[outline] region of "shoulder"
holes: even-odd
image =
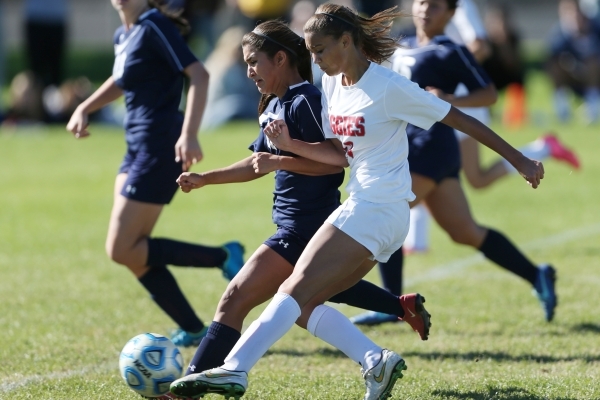
[[[168,34],[175,34],[179,35],[179,32],[177,28],[174,23],[156,9],[151,9],[142,15],[139,20],[139,24],[143,27],[157,33]]]

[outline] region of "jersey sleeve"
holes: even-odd
[[[251,143],[248,149],[255,153],[260,152],[270,152],[270,150],[266,144],[266,141],[265,136],[262,130],[262,128],[259,133],[259,135],[255,141]]]
[[[325,138],[323,129],[322,114],[321,110],[322,106],[320,96],[307,96],[301,95],[297,97],[292,106],[293,108],[288,116],[291,120],[285,121],[293,124],[300,140],[313,143],[323,141]]]
[[[156,19],[146,19],[141,23],[149,29],[153,36],[156,48],[174,70],[181,72],[191,64],[198,61],[185,42],[175,26],[168,20],[163,21]]]
[[[427,130],[437,122],[441,121],[450,111],[451,105],[445,101],[422,89],[415,83],[400,75],[396,75],[395,79],[390,80],[386,88],[384,107],[389,118],[402,120],[421,128]]]
[[[322,86],[321,107],[321,113],[322,127],[325,139],[332,139],[336,138],[331,128],[329,120],[329,99],[333,91],[333,86],[335,83],[334,79],[330,77],[323,73],[322,82]]]
[[[466,47],[457,45],[450,55],[448,60],[444,64],[444,74],[448,76],[448,80],[464,84],[470,92],[471,91],[491,85],[491,80],[485,71],[481,66],[474,58],[472,54]]]

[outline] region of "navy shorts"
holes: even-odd
[[[280,255],[293,266],[295,266],[301,254],[310,240],[300,235],[296,232],[287,228],[278,226],[276,233],[263,243]]]
[[[433,180],[438,184],[445,178],[458,178],[461,167],[461,162],[459,145],[452,128],[430,131],[421,131],[420,133],[408,136],[409,146],[409,152],[408,159],[410,172],[425,176]]]
[[[119,170],[119,173],[127,173],[127,179],[121,191],[121,195],[130,199],[142,202],[160,204],[169,204],[177,191],[178,187],[176,180],[182,172],[182,166],[181,162],[175,162],[174,145],[168,149],[155,154],[149,152],[144,149],[140,149],[136,150],[128,149]]]

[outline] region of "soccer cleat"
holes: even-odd
[[[377,325],[388,322],[400,322],[397,316],[380,312],[369,311],[360,314],[356,316],[350,318],[351,322],[357,325],[369,325],[367,326]]]
[[[224,277],[229,280],[233,279],[238,272],[240,271],[244,264],[244,260],[243,257],[245,249],[239,242],[235,241],[226,243],[222,248],[227,252],[227,257],[225,261],[221,267]]]
[[[219,394],[230,400],[232,396],[235,400],[239,400],[244,395],[248,385],[247,373],[243,371],[231,371],[220,368],[214,368],[203,372],[188,375],[173,382],[170,386],[170,391],[177,396],[195,398],[200,398],[207,394],[212,393]]]
[[[556,136],[551,134],[547,134],[541,138],[550,150],[550,156],[556,160],[563,161],[567,163],[576,169],[580,169],[580,163],[577,156],[574,152],[563,145]]]
[[[183,347],[194,347],[199,345],[202,340],[206,335],[208,331],[208,327],[205,326],[200,332],[194,333],[186,331],[181,328],[178,328],[172,331],[170,335],[171,340],[176,346]]]
[[[381,359],[377,365],[369,370],[365,371],[361,369],[366,387],[366,393],[363,400],[384,400],[391,396],[391,392],[397,379],[404,377],[402,371],[407,369],[405,362],[399,355],[386,349],[383,349]]]
[[[538,298],[544,310],[546,321],[550,322],[553,318],[555,309],[558,303],[558,300],[555,291],[556,272],[554,268],[548,265],[542,265],[538,267],[538,272],[534,286],[534,292]]]
[[[419,335],[423,341],[428,339],[429,331],[431,324],[430,320],[431,316],[424,307],[425,298],[416,292],[412,294],[402,295],[399,299],[402,307],[405,313],[404,317],[400,318],[400,320],[407,322]]]
[[[167,392],[166,394],[156,397],[148,397],[142,396],[142,398],[152,400],[165,400],[180,399],[184,399],[176,396],[171,393],[172,392]],[[184,400],[189,400],[189,398],[185,398]]]

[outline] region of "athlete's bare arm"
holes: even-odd
[[[66,129],[74,134],[76,138],[84,138],[90,135],[89,131],[87,129],[89,124],[88,119],[88,115],[100,109],[120,97],[123,92],[116,84],[112,76],[111,76],[87,99],[78,106],[71,117],[67,125]]]
[[[279,149],[291,152],[305,158],[327,164],[342,167],[346,167],[349,165],[345,155],[344,148],[339,140],[326,140],[322,142],[313,143],[309,143],[291,138],[286,124],[283,120],[275,120],[266,126],[263,131]]]
[[[544,176],[544,169],[541,161],[532,160],[526,157],[519,151],[509,144],[492,130],[476,119],[465,114],[454,107],[451,107],[450,111],[440,122],[467,134],[494,151],[503,157],[512,164],[534,189],[538,187]]]
[[[266,174],[256,174],[252,163],[253,157],[252,155],[229,166],[222,168],[200,173],[188,172],[183,172],[177,180],[181,190],[187,193],[194,189],[197,189],[207,185],[246,182],[259,178]]]
[[[317,176],[333,174],[343,171],[342,167],[322,163],[302,157],[280,156],[264,152],[253,153],[253,163],[255,172],[263,174],[272,172],[276,170],[285,170],[291,172],[312,176]]]
[[[183,72],[191,80],[187,94],[186,108],[181,135],[175,146],[175,157],[177,161],[181,161],[183,171],[187,171],[192,164],[202,161],[203,155],[202,150],[197,136],[206,103],[208,88],[209,75],[207,71],[201,63],[196,61],[185,68]]]

